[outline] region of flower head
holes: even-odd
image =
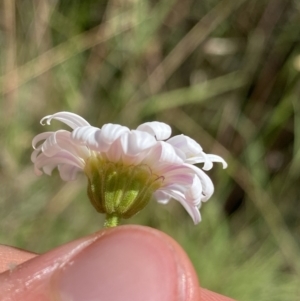
[[[139,211],[148,203],[152,196],[159,202],[165,204],[172,198],[180,202],[192,218],[195,224],[200,222],[201,218],[199,210],[201,203],[207,201],[213,193],[214,187],[210,179],[203,170],[208,170],[212,168],[214,162],[221,162],[226,169],[227,163],[219,156],[204,153],[200,145],[194,140],[184,135],[179,135],[169,138],[171,134],[170,126],[161,122],[149,122],[142,124],[135,130],[116,124],[106,124],[101,128],[94,127],[81,117],[75,114],[67,112],[61,112],[43,117],[41,124],[47,123],[49,125],[53,119],[63,122],[70,127],[73,131],[60,130],[53,132],[44,132],[33,138],[33,146],[34,150],[31,157],[37,175],[41,175],[42,171],[49,175],[57,167],[62,179],[66,181],[75,180],[78,172],[83,171],[88,178],[88,195],[96,210],[107,215],[108,225],[115,224],[117,219],[130,217]],[[194,166],[198,163],[203,164],[202,169]]]

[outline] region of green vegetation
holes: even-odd
[[[86,194],[87,181],[83,175],[76,182],[64,183],[55,171],[52,176],[35,177],[30,159],[32,137],[45,129],[38,122],[44,116],[59,111],[71,111],[79,114],[98,127],[107,122],[123,124],[132,128],[147,120],[161,120],[171,125],[175,134],[183,133],[192,137],[199,142],[207,153],[215,153],[227,159],[230,168],[224,171],[217,164],[209,174],[215,182],[215,195],[201,210],[203,222],[195,227],[184,209],[175,201],[165,206],[151,202],[146,209],[127,222],[152,226],[166,232],[177,240],[188,253],[197,269],[203,286],[243,301],[288,301],[299,300],[300,258],[300,189],[300,106],[299,95],[300,49],[299,2],[288,0],[159,0],[115,0],[55,1],[3,0],[0,12],[1,28],[0,87],[1,99],[0,122],[0,226],[0,242],[34,251],[41,252],[101,228],[104,218],[93,209]],[[52,129],[58,129],[61,125],[53,121]]]

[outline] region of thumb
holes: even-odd
[[[0,300],[29,301],[84,301],[111,300],[116,301],[121,300],[142,301],[200,301],[200,293],[196,274],[189,260],[179,245],[169,237],[163,233],[150,228],[138,226],[123,226],[110,229],[106,229],[94,235],[75,241],[32,259],[18,266],[14,269],[0,274]]]

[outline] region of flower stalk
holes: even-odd
[[[118,225],[120,221],[120,218],[115,214],[106,214],[104,225],[105,228],[109,228],[114,227]]]

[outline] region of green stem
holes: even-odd
[[[120,220],[119,216],[118,216],[115,214],[106,214],[106,218],[104,223],[104,227],[107,228],[114,227],[118,225]]]

